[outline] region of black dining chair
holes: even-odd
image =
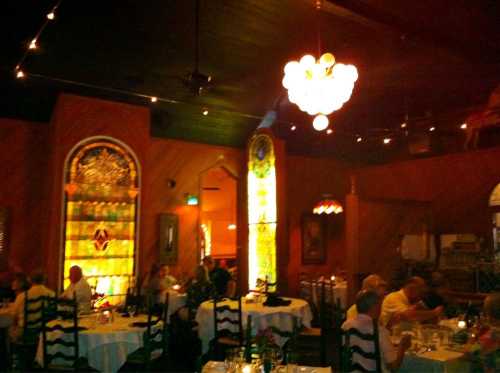
[[[43,361],[43,371],[96,371],[88,365],[87,359],[79,356],[79,332],[82,328],[78,327],[78,307],[75,299],[47,298],[42,301],[42,321],[41,325]]]
[[[342,332],[343,338],[343,342],[341,350],[341,372],[360,372],[381,372],[381,361],[378,331],[378,324],[376,320],[373,320],[373,326],[372,333],[364,333],[355,328],[351,328]],[[370,370],[360,363],[358,357],[361,357],[366,360],[372,360],[376,370]],[[364,346],[357,343],[357,340],[365,341],[369,343]],[[366,346],[371,346],[370,348],[366,348]]]
[[[229,304],[219,305],[223,302],[229,300],[226,298],[214,298],[213,301],[214,339],[210,342],[210,348],[209,355],[212,360],[224,360],[226,350],[230,348],[240,347],[244,347],[244,334],[243,336],[241,297],[238,296],[236,299],[230,300],[230,303],[236,303],[236,307],[230,307],[233,306]]]
[[[152,371],[167,363],[168,345],[168,329],[169,331],[168,322],[169,296],[167,291],[166,296],[165,303],[155,303],[150,300],[148,303],[148,314],[146,322],[137,322],[136,326],[145,328],[143,336],[143,346],[128,355],[126,362],[120,371]]]

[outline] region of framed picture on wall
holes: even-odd
[[[302,264],[323,264],[326,260],[326,248],[324,222],[321,216],[312,214],[303,214],[301,221],[302,245]]]
[[[178,256],[178,216],[175,214],[164,213],[160,215],[160,235],[159,239],[160,251],[160,262],[166,264],[176,264]]]

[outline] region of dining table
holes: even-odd
[[[241,311],[243,330],[246,329],[248,316],[252,315],[252,335],[256,335],[258,331],[263,330],[271,326],[275,327],[283,331],[291,332],[293,329],[293,318],[295,317],[299,319],[300,324],[310,328],[312,319],[312,313],[309,305],[305,300],[292,298],[282,298],[290,301],[290,305],[276,306],[268,306],[264,305],[263,299],[249,299],[243,298]],[[201,304],[197,311],[195,319],[198,324],[198,334],[202,344],[202,354],[208,351],[210,342],[214,337],[214,301],[206,301]],[[232,308],[237,308],[237,301],[233,300],[225,300],[217,303],[217,307],[227,305]],[[286,343],[287,338],[275,336],[276,343],[281,347]],[[229,323],[224,323],[220,327],[235,330],[235,326]],[[220,316],[223,318],[232,316],[227,311]]]
[[[295,365],[288,364],[290,365],[282,365],[275,368],[274,372],[279,373],[331,373],[332,371],[331,367],[315,367]],[[201,373],[220,373],[227,372],[228,370],[224,362],[218,361],[209,361],[202,367]],[[242,372],[255,373],[260,373],[260,370],[254,367],[249,364],[244,364],[241,370]]]
[[[164,291],[161,295],[160,300],[161,302],[165,302],[168,294],[169,303],[168,304],[168,320],[170,320],[171,315],[172,315],[181,308],[185,306],[187,301],[187,293],[182,293],[178,291],[173,289],[169,289]]]
[[[339,302],[343,310],[348,307],[347,300],[347,282],[342,280],[336,281],[332,284],[330,284],[330,280],[326,279],[320,281],[302,280],[299,285],[300,291],[300,297],[308,300],[314,304],[319,309],[323,281],[325,282],[325,303],[331,303],[333,297],[335,303]],[[327,291],[331,288],[331,292]]]
[[[125,362],[128,355],[137,349],[143,346],[143,334],[146,328],[143,326],[147,321],[147,315],[141,315],[133,317],[125,317],[116,313],[110,322],[102,323],[99,321],[98,312],[93,314],[80,316],[78,322],[78,327],[85,329],[78,332],[79,350],[79,356],[87,359],[89,366],[96,369],[101,372],[107,372],[112,373],[117,372]],[[68,339],[72,338],[72,334],[65,334],[60,331],[48,332],[48,340],[53,340],[57,338]],[[42,338],[40,338],[35,359],[37,363],[43,366],[43,343]],[[58,345],[49,347],[49,352],[52,354],[59,351],[68,354],[72,353],[72,350],[62,346]],[[57,320],[57,323],[66,326],[72,326],[71,321],[65,321]],[[135,326],[136,322],[144,324],[139,326]]]
[[[431,324],[425,325],[421,325],[417,323],[403,323],[397,328],[393,328],[393,342],[397,343],[394,339],[394,335],[397,334],[396,341],[400,338],[399,333],[404,334],[410,334],[412,337],[412,345],[405,354],[402,365],[398,372],[408,373],[413,372],[418,373],[422,372],[437,373],[454,373],[469,372],[471,365],[464,350],[464,345],[453,343],[452,336],[458,329],[456,320],[444,320],[438,325]],[[398,328],[402,329],[395,333]]]

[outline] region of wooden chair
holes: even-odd
[[[77,304],[74,300],[51,298],[46,298],[42,303],[42,319],[41,330],[43,346],[43,371],[92,371],[85,358],[79,357],[79,334]],[[69,317],[71,324],[70,326],[60,320],[56,320],[50,321],[55,317]],[[57,332],[63,332],[55,338],[49,339],[49,333],[54,333]],[[49,352],[50,348],[57,350],[59,346],[60,350],[53,353]],[[55,360],[62,360],[69,363],[67,364],[56,362]],[[69,353],[60,351],[64,349],[72,350]]]
[[[379,341],[378,334],[378,324],[376,320],[373,320],[373,333],[369,334],[363,333],[355,328],[351,328],[343,332],[343,343],[341,351],[341,372],[347,372],[357,371],[366,372],[381,372],[381,362]],[[369,370],[355,360],[353,356],[357,354],[365,359],[373,360],[376,368],[375,370]],[[373,347],[370,351],[367,351],[357,344],[352,341],[352,336],[355,336],[361,340],[369,342]]]
[[[146,329],[143,335],[143,346],[130,354],[127,358],[125,371],[129,368],[134,371],[141,370],[150,371],[154,365],[166,360],[168,349],[168,318],[169,294],[166,292],[166,299],[164,304],[155,304],[150,302],[148,306],[148,316],[146,324]]]
[[[42,323],[42,303],[46,298],[43,296],[29,299],[28,295],[28,291],[24,291],[24,303],[23,314],[24,320],[21,334],[19,340],[13,344],[13,359],[17,367],[22,370],[31,370],[35,356]]]
[[[228,348],[242,347],[244,342],[242,322],[241,303],[241,297],[237,297],[237,308],[232,308],[228,305],[217,305],[227,299],[219,299],[215,298],[213,301],[214,327],[214,338],[211,343],[210,354],[212,360],[224,360],[225,352]],[[223,328],[219,327],[223,324],[229,324],[230,327]]]

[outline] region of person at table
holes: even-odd
[[[162,286],[161,269],[161,265],[154,263],[151,266],[149,271],[146,275],[142,284],[141,289],[142,294],[146,297],[148,303],[149,302],[158,303],[160,300],[161,292],[164,290]]]
[[[386,296],[382,304],[382,308],[380,320],[382,326],[387,326],[389,322],[394,323],[399,320],[404,321],[417,321],[419,322],[437,319],[442,313],[445,307],[438,306],[430,310],[426,308],[421,301],[422,296],[425,290],[425,281],[420,277],[415,276],[406,281],[402,289],[391,293]]]
[[[370,290],[375,291],[382,299],[385,295],[387,290],[387,282],[380,276],[376,274],[371,274],[364,279],[362,283],[362,290]],[[349,319],[355,318],[357,315],[357,309],[356,304],[353,304],[348,310],[346,314],[346,318]]]
[[[168,265],[164,264],[160,267],[159,275],[160,279],[160,291],[166,290],[171,288],[171,287],[177,283],[177,282],[176,278],[171,275],[170,274],[170,269]]]
[[[357,314],[354,318],[346,320],[341,327],[345,331],[351,328],[355,328],[362,333],[367,334],[373,334],[373,321],[379,319],[381,311],[382,298],[375,290],[362,290],[357,294],[356,301]],[[406,335],[402,337],[398,347],[393,346],[390,337],[389,331],[383,326],[379,326],[378,331],[379,346],[381,355],[380,358],[383,372],[394,371],[400,368],[403,361],[406,350],[411,346],[411,335]],[[376,361],[364,358],[359,354],[353,351],[352,358],[352,363],[357,363],[362,366],[368,371],[376,371]],[[364,352],[373,352],[375,347],[372,341],[361,340],[360,338],[352,337],[350,341],[351,345],[355,344],[361,348]]]
[[[69,276],[70,284],[64,291],[61,295],[62,298],[70,299],[74,299],[76,300],[79,312],[85,313],[90,312],[91,308],[92,291],[90,286],[85,279],[81,268],[75,265],[70,268],[69,272]]]
[[[18,295],[23,293],[31,287],[31,285],[28,277],[25,273],[19,272],[18,272],[14,274],[13,279],[11,286],[11,288],[17,298]]]
[[[187,293],[186,306],[189,312],[189,317],[193,318],[200,304],[209,299],[213,293],[214,289],[213,284],[209,280],[207,271],[204,266],[200,265],[195,269],[194,276],[188,281],[186,293]]]
[[[228,284],[232,277],[228,271],[216,265],[212,257],[211,256],[207,256],[203,258],[203,266],[207,269],[209,274],[209,278],[212,283],[214,287],[216,296],[227,296]]]
[[[39,301],[30,305],[30,309],[40,309],[40,312],[29,314],[29,321],[37,320],[41,319],[41,297],[55,297],[55,292],[45,286],[46,276],[42,271],[37,271],[32,274],[31,279],[32,286],[25,292],[19,293],[16,298],[14,304],[14,323],[12,335],[16,337],[19,336],[24,324],[24,311],[26,294],[29,300],[34,300],[39,299]],[[36,328],[36,325],[31,326]]]
[[[481,370],[488,373],[500,372],[500,292],[489,294],[485,299],[483,308],[486,325],[481,328],[478,332],[479,354],[479,361]]]

